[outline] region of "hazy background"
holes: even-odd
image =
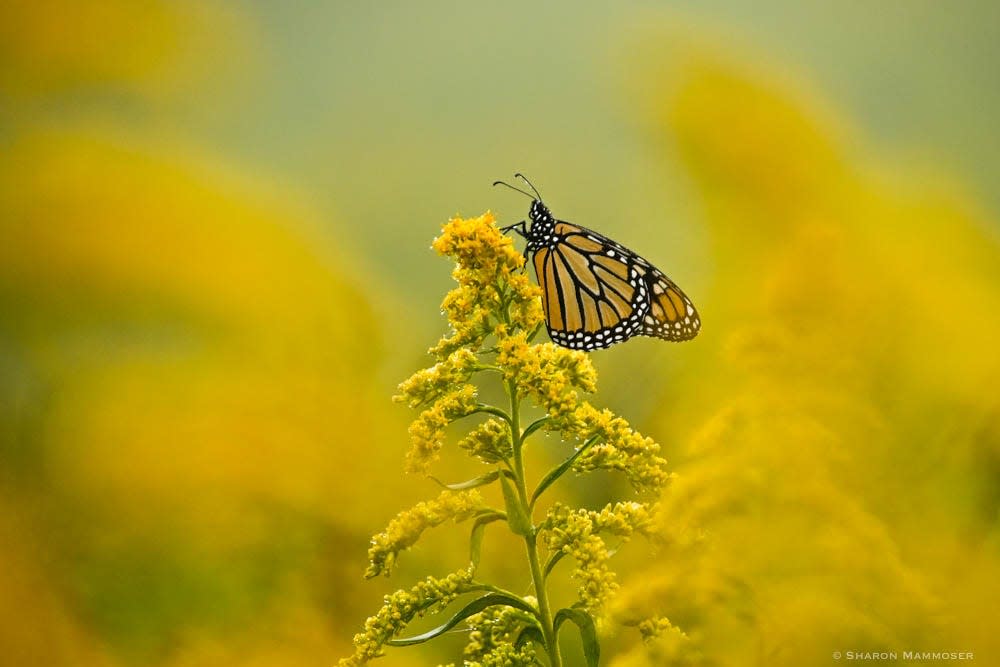
[[[0,591],[0,662],[19,665],[326,665],[348,652],[349,638],[390,587],[461,567],[464,529],[440,529],[409,556],[393,582],[360,580],[367,541],[395,512],[436,489],[401,472],[408,412],[388,401],[396,382],[429,360],[422,353],[443,330],[438,308],[451,268],[428,248],[442,221],[491,209],[506,223],[524,218],[528,200],[489,184],[521,170],[532,178],[558,216],[601,230],[642,252],[681,284],[702,310],[705,332],[695,343],[676,346],[644,339],[594,355],[602,378],[596,402],[614,408],[663,442],[680,477],[668,497],[670,547],[652,559],[640,545],[624,568],[647,585],[623,591],[623,608],[668,614],[689,638],[639,650],[629,634],[607,636],[608,664],[827,664],[832,650],[960,650],[988,665],[1000,651],[989,621],[1000,583],[997,524],[1000,501],[1000,276],[996,212],[1000,204],[1000,84],[1000,6],[988,2],[246,3],[45,1],[0,8]],[[430,647],[390,653],[387,666],[454,660]],[[606,500],[605,481],[579,484],[567,500],[587,504]],[[486,565],[521,588],[515,564]],[[457,462],[441,472],[468,476],[472,464]]]

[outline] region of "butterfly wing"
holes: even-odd
[[[643,318],[640,334],[677,342],[689,340],[695,337],[700,329],[700,318],[692,302],[675,283],[654,267],[650,267],[647,277],[647,283],[649,287],[649,310]]]
[[[557,222],[554,231],[557,242],[535,252],[533,261],[538,281],[543,289],[543,303],[549,335],[554,342],[567,347],[585,350],[608,347],[636,335],[652,336],[672,341],[688,340],[697,334],[701,322],[689,298],[661,272],[637,254],[597,232],[567,222]]]

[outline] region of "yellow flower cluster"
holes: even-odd
[[[337,667],[358,667],[383,654],[385,644],[392,639],[412,620],[431,611],[443,609],[460,595],[468,590],[473,576],[471,570],[465,570],[449,575],[443,579],[428,577],[409,590],[399,590],[385,597],[383,606],[377,613],[366,620],[363,631],[354,636],[355,651],[351,656],[340,660]]]
[[[463,348],[454,351],[432,367],[420,370],[399,385],[398,389],[400,393],[392,398],[398,402],[406,402],[410,407],[415,408],[435,400],[458,385],[465,384],[478,368],[478,359],[472,351]]]
[[[509,317],[511,326],[521,330],[534,332],[539,329],[543,322],[544,316],[541,301],[541,288],[533,284],[524,273],[510,275],[507,279],[507,288],[509,292]]]
[[[590,393],[596,391],[596,372],[586,353],[561,347],[552,343],[530,344],[527,333],[523,331],[509,336],[501,335],[497,344],[497,364],[503,371],[505,380],[513,383],[523,392],[532,397],[555,419],[564,419],[578,409],[579,401],[576,387]]]
[[[571,514],[563,519],[561,525],[548,536],[545,542],[550,549],[561,551],[573,557],[578,565],[571,576],[580,580],[578,595],[583,607],[589,612],[596,615],[601,613],[606,602],[618,589],[615,574],[608,568],[607,561],[609,557],[608,550],[603,540],[592,532],[592,526],[586,518]]]
[[[529,642],[519,648],[510,643],[501,643],[479,660],[464,661],[464,667],[533,667],[539,664],[534,645]]]
[[[510,427],[506,421],[492,418],[475,428],[458,443],[459,447],[465,450],[471,455],[486,463],[490,464],[509,459],[513,453]]]
[[[432,405],[421,413],[408,429],[412,446],[407,455],[406,466],[408,473],[426,473],[432,463],[438,458],[439,452],[444,443],[444,430],[453,420],[469,415],[477,409],[476,388],[470,384],[461,384],[457,389],[453,389],[438,397]]]
[[[613,504],[609,504],[597,512],[582,510],[578,510],[579,514],[585,512],[596,530],[627,538],[636,533],[647,536],[653,524],[653,518],[656,513],[656,508],[644,503],[633,501],[625,501]]]
[[[645,533],[652,523],[651,510],[646,504],[635,502],[621,502],[606,506],[598,512],[583,509],[575,510],[558,503],[550,509],[541,527],[540,539],[552,553],[561,552],[572,557],[578,566],[571,576],[581,581],[578,593],[582,606],[596,617],[600,614],[608,600],[618,589],[614,574],[608,567],[609,552],[599,533],[606,532],[628,540],[635,532]]]
[[[570,432],[582,440],[595,437],[599,440],[579,457],[574,466],[574,471],[585,472],[601,468],[622,471],[637,491],[657,491],[665,485],[672,475],[667,470],[667,461],[659,455],[661,445],[633,430],[625,419],[616,416],[608,409],[600,410],[585,402],[573,414],[563,428],[564,432]]]
[[[484,500],[477,490],[458,492],[444,491],[436,499],[419,503],[413,507],[398,514],[389,524],[383,532],[373,536],[368,554],[369,564],[365,577],[371,578],[381,574],[389,575],[399,553],[413,545],[427,529],[435,527],[449,520],[453,520],[457,523],[470,517],[483,506]]]
[[[497,326],[507,325],[528,331],[534,331],[543,321],[538,289],[521,271],[524,263],[523,256],[514,249],[512,240],[497,229],[494,216],[488,212],[480,217],[468,219],[454,218],[447,223],[433,245],[436,252],[454,258],[458,265],[452,275],[459,285],[445,297],[442,307],[452,328],[451,334],[443,338],[430,352],[441,358],[462,347],[478,352],[487,336],[497,333]]]
[[[523,258],[514,247],[511,239],[499,231],[495,224],[495,216],[489,211],[478,217],[466,219],[455,217],[443,226],[442,233],[433,243],[433,249],[440,254],[454,258],[458,264],[459,270],[466,271],[472,283],[494,282],[499,278],[507,278],[523,266]]]
[[[537,330],[542,321],[540,291],[522,272],[524,258],[514,249],[511,239],[497,229],[493,215],[488,213],[472,219],[454,218],[447,223],[432,246],[440,253],[457,261],[453,276],[459,285],[446,296],[442,306],[453,331],[430,350],[440,360],[434,366],[419,371],[401,384],[395,400],[417,407],[431,403],[410,426],[411,449],[407,456],[407,471],[424,474],[437,458],[444,441],[444,430],[448,423],[476,411],[476,390],[469,382],[473,374],[484,369],[477,356],[487,337],[496,336],[499,346],[515,332],[525,349],[529,348],[526,332]],[[594,382],[578,376],[594,377],[584,354],[563,352],[579,355],[580,359],[563,358],[562,352],[548,351],[545,366],[560,377],[545,387],[540,379],[534,383],[552,396],[560,391],[555,385],[569,380],[592,388]],[[468,436],[463,446],[485,462],[494,462],[509,452],[510,438],[502,433],[500,425],[487,423]],[[539,362],[536,366],[542,373],[543,365]]]
[[[686,634],[678,628],[672,624],[668,618],[661,616],[657,616],[639,622],[637,627],[644,642],[651,642],[657,639],[667,632],[678,635],[681,638],[686,638]]]
[[[716,664],[710,662],[686,633],[672,623],[664,616],[655,616],[637,621],[617,619],[624,625],[637,628],[642,639],[642,645],[617,656],[614,663],[615,667],[648,667],[652,665],[697,665]]]
[[[520,648],[515,646],[518,634],[527,624],[534,622],[522,612],[509,607],[495,606],[470,617],[467,621],[471,631],[464,651],[465,667],[479,666],[486,667],[518,667],[536,664],[534,646],[530,643]]]

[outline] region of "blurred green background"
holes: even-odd
[[[557,215],[606,232],[653,260],[684,287],[701,309],[705,331],[694,343],[675,346],[644,338],[594,355],[602,380],[595,402],[614,408],[663,443],[679,477],[666,498],[668,548],[624,562],[620,613],[665,613],[688,635],[643,647],[607,629],[608,665],[827,665],[834,650],[973,650],[980,665],[1000,662],[991,609],[1000,591],[1000,351],[1000,255],[998,251],[1000,6],[988,2],[238,3],[43,0],[0,7],[0,647],[0,662],[13,665],[326,665],[348,652],[351,635],[391,587],[462,566],[464,531],[440,529],[409,555],[394,581],[362,582],[367,539],[407,504],[437,492],[431,483],[402,475],[408,413],[389,402],[395,383],[421,364],[444,324],[437,307],[449,283],[449,266],[428,248],[442,221],[491,209],[508,224],[525,217],[527,200],[488,184],[522,170],[531,177]],[[390,653],[386,665],[434,664],[454,657],[432,646]],[[584,505],[607,499],[605,481],[579,481],[565,499]],[[442,475],[468,475],[475,468],[453,456]],[[524,584],[498,554],[494,574]]]

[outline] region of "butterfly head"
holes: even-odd
[[[531,229],[526,229],[524,222],[504,228],[503,231],[513,229],[529,240],[528,251],[535,249],[551,241],[551,235],[555,222],[549,210],[542,201],[542,197],[535,186],[525,177],[518,172],[514,177],[521,180],[530,188],[531,192],[526,191],[518,187],[502,181],[495,181],[493,185],[502,185],[532,199],[529,211],[529,218],[531,222]]]
[[[548,208],[538,199],[533,199],[529,212],[529,217],[533,223],[540,222],[552,222],[552,216]]]
[[[552,223],[553,219],[549,210],[542,201],[542,197],[537,189],[522,173],[516,173],[515,178],[523,181],[527,184],[531,191],[531,193],[508,183],[501,181],[494,181],[493,186],[502,185],[508,188],[531,198],[532,202],[529,211],[529,216],[532,223]]]

